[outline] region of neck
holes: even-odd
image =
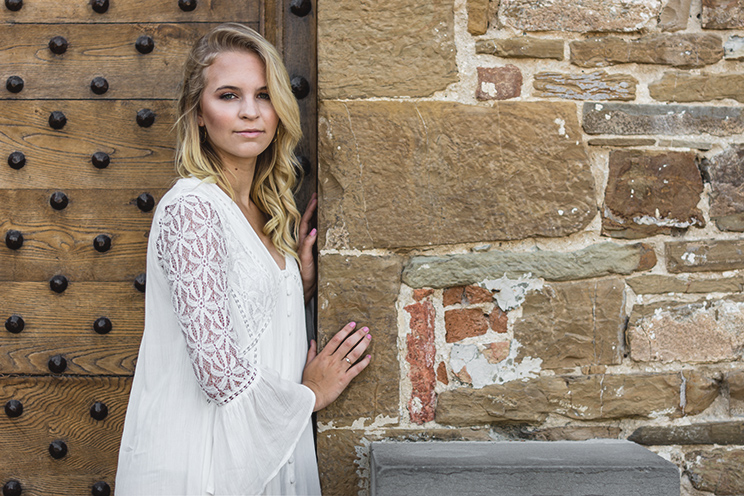
[[[256,158],[240,161],[228,161],[223,159],[223,166],[225,169],[225,178],[230,185],[235,196],[235,201],[242,207],[250,208],[251,204],[250,196],[256,165]]]

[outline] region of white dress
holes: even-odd
[[[179,180],[161,201],[155,213],[148,245],[145,325],[121,442],[115,488],[116,495],[193,495],[320,494],[310,417],[315,400],[312,390],[300,384],[307,353],[302,284],[296,261],[285,256],[286,268],[281,270],[235,203],[218,186],[191,178]]]

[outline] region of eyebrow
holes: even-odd
[[[236,91],[240,91],[240,88],[235,86],[229,85],[224,85],[219,87],[214,91],[216,92],[227,89]],[[268,86],[263,86],[257,89],[257,91],[264,91],[268,90]]]

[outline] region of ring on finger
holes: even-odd
[[[344,360],[350,365],[352,364],[351,360],[347,357],[344,357]]]

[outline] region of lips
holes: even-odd
[[[260,135],[264,133],[264,131],[263,130],[251,129],[246,129],[248,130],[237,131],[236,133],[242,136],[251,137],[259,136]]]

